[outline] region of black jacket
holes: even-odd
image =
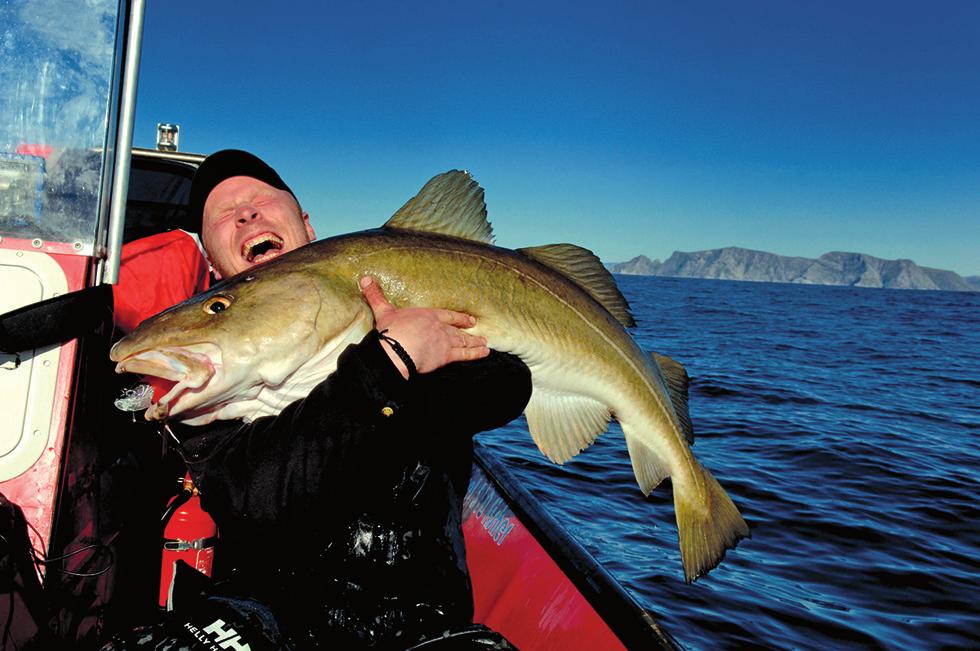
[[[521,414],[531,394],[530,371],[517,357],[495,352],[481,361],[454,364],[407,381],[400,376],[379,343],[375,332],[340,355],[337,369],[305,398],[287,406],[278,416],[260,418],[245,426],[236,420],[179,429],[183,452],[205,508],[220,527],[212,593],[256,599],[270,606],[287,638],[299,648],[334,645],[400,645],[472,621],[473,605],[461,528],[461,509],[471,473],[473,434],[504,425]]]

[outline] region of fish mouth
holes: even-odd
[[[249,264],[258,264],[281,254],[284,244],[284,240],[276,234],[269,232],[265,232],[251,238],[243,243],[241,249],[241,255]]]
[[[146,420],[162,420],[199,405],[206,400],[205,392],[221,365],[221,350],[215,344],[198,344],[190,347],[174,347],[145,350],[121,360],[116,366],[116,373],[130,373],[151,377],[150,383],[156,386],[172,385],[170,389],[145,411]],[[158,378],[164,382],[152,381]]]

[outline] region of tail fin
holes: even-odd
[[[705,498],[702,504],[694,498],[696,491],[680,491],[678,486],[674,485],[674,504],[683,566],[687,583],[692,582],[718,565],[724,557],[726,550],[734,547],[741,538],[750,536],[749,529],[737,508],[722,487],[709,471],[698,464],[697,468],[702,472]]]

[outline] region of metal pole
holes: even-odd
[[[132,0],[120,98],[116,148],[113,169],[113,178],[105,262],[101,282],[105,284],[116,284],[118,280],[123,239],[130,168],[132,140],[143,27],[145,8],[145,0]]]

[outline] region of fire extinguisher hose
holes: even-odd
[[[166,526],[172,516],[178,509],[189,501],[193,494],[191,490],[183,490],[176,497],[167,507],[161,517],[160,523],[162,527]]]

